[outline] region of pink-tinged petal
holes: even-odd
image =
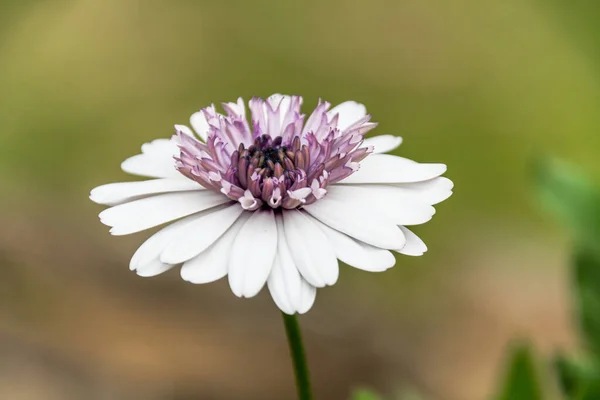
[[[283,134],[283,130],[291,120],[287,114],[294,111],[290,109],[292,105],[292,97],[288,95],[274,94],[267,99],[267,104],[270,108],[267,108],[269,131],[269,135],[274,138]]]
[[[267,134],[267,120],[265,108],[265,104],[264,100],[256,97],[253,97],[248,103],[249,108],[251,112],[252,127],[254,127],[254,133],[253,137],[257,137],[263,134]]]
[[[307,196],[311,194],[311,188],[307,187],[306,187],[291,191],[288,191],[288,196],[293,199],[296,200],[301,201],[299,202],[304,203]]]
[[[330,103],[321,101],[319,101],[319,104],[307,120],[305,125],[302,131],[302,137],[305,137],[307,133],[313,132],[313,133],[317,132],[322,124],[327,122],[327,113],[326,113],[330,106]]]
[[[238,200],[241,206],[244,210],[253,211],[257,209],[261,206],[262,202],[258,199],[254,198],[254,197],[250,191],[251,190],[247,190],[244,192],[244,196],[240,197]]]
[[[175,125],[174,127],[176,132],[178,133],[182,133],[193,138],[194,137],[194,133],[193,132],[190,128],[184,125]]]
[[[273,208],[278,208],[282,201],[281,191],[279,187],[277,187],[273,190],[273,194],[270,197],[268,201],[269,206]]]
[[[319,200],[323,198],[327,192],[327,190],[320,187],[319,181],[315,178],[312,182],[312,183],[310,188],[312,193],[317,200]]]
[[[206,142],[210,131],[210,126],[207,120],[205,113],[202,111],[198,111],[193,114],[190,118],[190,123],[195,131],[202,141]]]
[[[239,97],[236,103],[231,102],[223,103],[223,106],[230,117],[234,117],[237,119],[245,119],[246,113],[245,104],[242,97]]]

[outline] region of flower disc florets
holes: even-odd
[[[177,160],[177,167],[180,172],[208,188],[220,191],[233,200],[238,201],[245,210],[254,210],[263,207],[292,209],[313,203],[327,195],[327,185],[344,179],[358,169],[358,163],[372,151],[372,147],[361,147],[364,134],[377,125],[369,122],[371,115],[364,115],[349,126],[338,126],[338,115],[328,111],[330,103],[320,102],[308,121],[304,124],[305,115],[300,114],[301,98],[297,96],[272,96],[267,101],[254,97],[249,103],[251,112],[252,130],[246,119],[244,106],[242,102],[222,104],[227,115],[218,114],[213,106],[203,109],[199,117],[206,121],[207,142],[203,143],[196,139],[183,129],[178,129],[177,135],[181,152]]]

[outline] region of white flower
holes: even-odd
[[[339,279],[338,259],[351,266],[368,271],[385,271],[396,263],[391,250],[406,255],[422,255],[428,247],[405,226],[422,224],[430,220],[435,211],[432,206],[450,197],[453,183],[441,175],[447,170],[444,164],[424,164],[384,153],[399,147],[402,138],[386,135],[363,139],[363,135],[375,127],[362,104],[350,101],[329,109],[330,103],[321,102],[307,119],[300,111],[302,97],[274,95],[265,100],[254,98],[249,101],[251,121],[247,120],[244,102],[224,103],[225,114],[220,114],[211,106],[193,114],[190,122],[196,133],[186,126],[175,125],[176,135],[171,139],[158,139],[142,145],[142,153],[129,158],[121,164],[125,172],[155,179],[102,185],[92,190],[90,198],[97,203],[113,206],[100,213],[100,220],[111,228],[112,235],[124,235],[167,224],[143,243],[132,257],[129,267],[141,276],[154,276],[181,264],[181,278],[192,283],[208,283],[227,276],[232,292],[239,297],[253,297],[267,284],[274,301],[281,310],[289,314],[307,312],[314,303],[317,288],[332,285]]]

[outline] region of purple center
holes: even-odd
[[[308,146],[305,145],[301,146],[299,138],[295,137],[290,146],[281,145],[283,137],[279,136],[273,139],[269,136],[263,135],[255,139],[254,143],[246,149],[243,143],[240,144],[238,150],[233,153],[231,159],[231,166],[237,166],[235,174],[243,189],[248,189],[248,185],[254,173],[258,175],[261,181],[267,178],[276,178],[284,184],[285,188],[289,188],[302,173],[300,171],[306,172],[306,168],[310,163],[310,157]]]
[[[280,135],[274,138],[268,135],[264,134],[255,139],[253,144],[247,148],[243,143],[239,144],[238,150],[233,152],[227,175],[233,176],[235,184],[245,191],[248,190],[253,197],[263,199],[263,206],[269,206],[275,208],[280,206],[283,199],[285,208],[295,208],[297,202],[303,200],[313,191],[304,185],[304,189],[297,193],[291,192],[302,188],[302,184],[307,180],[310,163],[310,154],[308,145],[301,145],[300,137],[294,137],[291,143],[283,146],[283,139]],[[282,194],[290,192],[290,200],[286,201]],[[318,172],[323,173],[324,165],[321,164]]]
[[[371,152],[371,148],[361,147],[364,133],[377,125],[369,122],[370,116],[364,116],[342,130],[338,126],[338,114],[327,114],[329,103],[321,102],[306,122],[300,111],[302,99],[297,96],[263,99],[254,98],[250,101],[251,125],[247,122],[243,102],[223,104],[228,115],[218,114],[213,105],[200,111],[208,127],[206,144],[179,130],[176,136],[181,152],[176,159],[176,167],[183,174],[208,189],[219,191],[233,200],[239,202],[245,210],[254,210],[263,207],[292,209],[315,202],[325,196],[327,185],[341,180],[353,173],[359,166],[359,162]]]

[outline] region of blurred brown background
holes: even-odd
[[[154,278],[140,278],[128,270],[129,257],[147,234],[112,238],[96,216],[102,208],[88,201],[89,189],[107,182],[133,179],[119,170],[119,161],[138,152],[142,142],[171,135],[173,123],[186,123],[189,115],[206,104],[280,92],[304,95],[307,110],[321,97],[335,103],[350,99],[365,103],[380,125],[376,132],[400,134],[406,140],[397,153],[422,161],[446,162],[456,186],[454,197],[439,206],[433,222],[416,229],[431,249],[423,258],[402,257],[395,268],[379,276],[343,267],[339,283],[319,292],[314,309],[302,319],[318,399],[346,399],[353,387],[368,385],[390,396],[403,387],[417,388],[425,398],[435,400],[475,400],[489,398],[497,380],[508,341],[529,336],[541,354],[575,346],[569,312],[566,239],[540,211],[529,190],[529,164],[535,155],[551,154],[576,162],[597,175],[600,119],[599,3],[585,0],[492,0],[306,1],[0,0],[0,400],[113,399],[185,400],[192,399],[294,399],[293,378],[280,316],[266,291],[253,300],[238,300],[224,282],[199,287],[181,281],[176,270]]]

